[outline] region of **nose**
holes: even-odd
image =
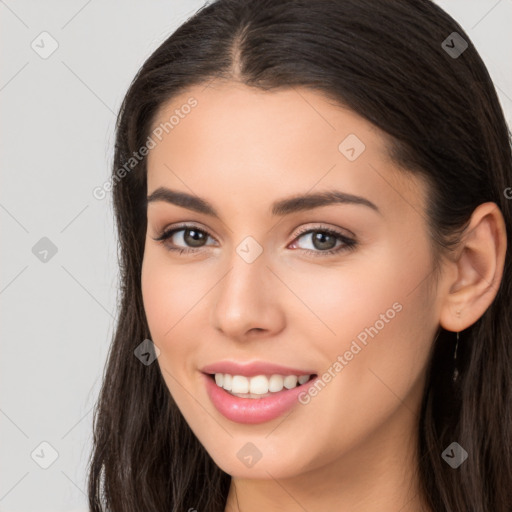
[[[230,268],[215,288],[215,303],[212,309],[211,318],[212,326],[226,336],[233,339],[243,341],[255,335],[262,336],[273,336],[277,334],[283,329],[285,316],[280,299],[281,295],[278,291],[280,282],[273,272],[268,266],[266,258],[262,255],[252,262],[248,263],[236,253],[230,261]]]

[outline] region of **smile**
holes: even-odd
[[[225,374],[208,374],[202,373],[207,393],[214,407],[226,418],[236,423],[249,424],[263,423],[279,417],[299,403],[298,396],[315,383],[318,378],[317,375],[305,375],[301,376],[289,375],[285,377],[277,374],[269,376],[259,375],[248,378],[244,376]],[[225,385],[231,389],[224,389]],[[243,390],[239,394],[236,390]]]

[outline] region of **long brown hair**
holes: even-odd
[[[456,244],[474,209],[483,202],[495,201],[504,216],[508,240],[512,240],[512,203],[504,193],[512,184],[511,137],[493,84],[481,59],[466,33],[451,17],[429,0],[218,0],[203,7],[174,32],[146,61],[132,82],[122,104],[117,121],[112,184],[115,218],[119,237],[120,299],[116,327],[94,416],[94,445],[90,461],[88,489],[91,512],[179,512],[195,509],[201,512],[223,512],[231,479],[214,462],[192,432],[169,393],[157,364],[145,366],[133,354],[137,346],[150,335],[143,306],[140,280],[146,228],[146,158],[130,160],[145,145],[159,107],[189,87],[215,79],[237,80],[256,89],[275,90],[298,86],[313,89],[352,109],[388,134],[392,143],[388,151],[399,168],[426,178],[430,186],[428,220],[435,254],[445,254]],[[511,257],[508,249],[502,282],[493,302],[478,321],[459,334],[458,356],[460,377],[456,384],[451,380],[455,335],[441,328],[433,345],[418,428],[419,473],[424,501],[435,511],[509,512],[512,508],[512,394]],[[457,469],[451,468],[440,455],[455,440],[468,452],[468,459]],[[459,35],[455,45],[453,31]]]

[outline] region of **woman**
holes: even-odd
[[[511,258],[506,249],[512,226],[511,202],[512,164],[509,132],[488,72],[463,29],[431,1],[308,0],[218,0],[202,8],[153,53],[133,80],[119,113],[112,187],[120,247],[122,301],[95,419],[89,479],[90,508],[94,511],[366,511],[510,511],[512,507]]]

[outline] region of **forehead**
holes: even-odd
[[[195,86],[175,97],[159,109],[151,130],[157,145],[148,153],[148,193],[160,186],[212,195],[228,193],[230,200],[244,204],[244,195],[248,190],[259,191],[259,202],[286,195],[303,193],[314,188],[325,190],[331,187],[355,194],[365,194],[379,201],[404,202],[404,194],[413,194],[418,205],[420,188],[411,175],[398,170],[388,156],[389,139],[379,129],[351,110],[333,102],[318,92],[303,88],[293,88],[275,91],[266,91],[231,82]]]
[[[238,157],[242,154],[252,156],[260,154],[263,147],[274,156],[281,155],[288,149],[293,148],[296,152],[303,148],[302,154],[312,150],[316,152],[334,150],[338,154],[338,143],[347,135],[352,134],[357,136],[373,149],[381,152],[383,157],[387,155],[385,134],[351,110],[333,102],[318,92],[303,88],[267,91],[234,82],[212,82],[205,85],[194,86],[161,106],[153,123],[152,130],[163,130],[162,136],[172,135],[176,144],[186,142],[214,146],[219,152],[227,150]],[[194,107],[189,107],[194,102]]]

